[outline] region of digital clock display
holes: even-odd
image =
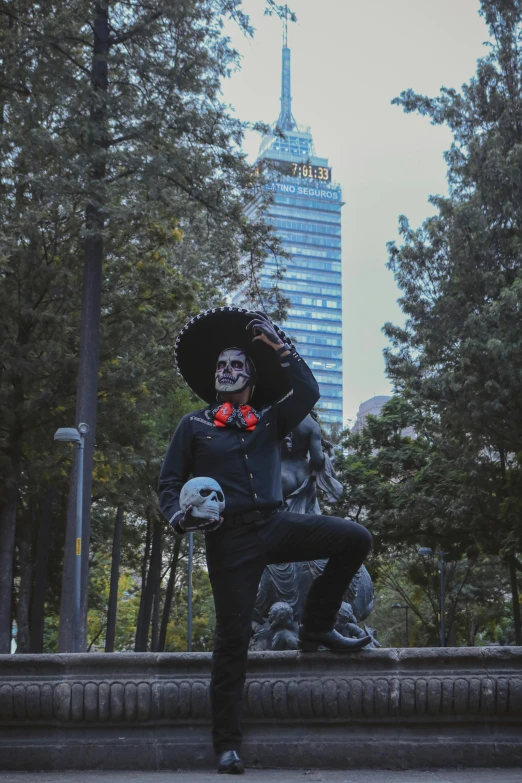
[[[288,176],[296,177],[319,181],[324,183],[331,182],[331,168],[303,162],[295,163],[284,161],[264,160],[266,161],[260,161],[256,170],[256,174],[263,170],[276,170]]]
[[[293,163],[295,164],[290,164],[292,168],[291,174],[294,176],[327,182],[331,181],[331,169],[332,168],[305,163]]]

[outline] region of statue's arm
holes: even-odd
[[[309,442],[309,453],[310,457],[309,462],[311,469],[317,472],[321,470],[324,466],[325,458],[322,446],[322,437],[319,425],[315,422],[313,422]]]

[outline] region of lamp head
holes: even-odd
[[[433,553],[431,548],[429,547],[420,547],[418,551],[419,555],[427,556],[431,556]]]
[[[54,440],[65,442],[72,442],[81,443],[81,438],[79,433],[76,428],[59,428],[54,435]]]

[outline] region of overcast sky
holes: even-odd
[[[442,85],[458,88],[474,74],[477,59],[485,54],[486,26],[478,14],[479,0],[294,0],[289,4],[299,21],[289,26],[289,44],[292,54],[292,107],[297,123],[311,126],[318,156],[328,156],[334,178],[343,188],[343,329],[344,417],[352,421],[361,402],[375,395],[392,393],[385,374],[382,351],[387,342],[380,329],[387,320],[399,324],[403,318],[397,303],[399,292],[387,267],[386,242],[397,238],[398,215],[405,214],[416,227],[435,209],[427,202],[429,195],[447,192],[443,151],[449,147],[451,138],[446,128],[433,127],[427,118],[404,114],[400,108],[390,105],[391,100],[407,87],[434,97]],[[224,97],[242,120],[273,122],[280,112],[281,26],[278,19],[262,15],[263,0],[245,0],[244,4],[257,31],[253,40],[246,39],[232,27],[227,30],[242,56],[242,69],[224,84]],[[244,148],[253,161],[258,152],[259,136],[248,134]]]

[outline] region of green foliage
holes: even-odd
[[[404,294],[400,303],[408,318],[402,330],[386,324],[385,330],[393,344],[386,353],[387,367],[397,391],[430,421],[442,445],[440,470],[447,476],[450,460],[473,508],[473,529],[483,546],[492,538],[492,547],[507,552],[522,549],[520,514],[522,499],[522,321],[520,317],[522,302],[522,208],[518,187],[522,174],[522,127],[520,122],[522,99],[520,34],[522,30],[522,3],[484,0],[480,10],[490,27],[489,55],[479,62],[476,76],[458,92],[444,88],[439,97],[432,100],[408,90],[395,101],[407,111],[427,114],[435,124],[448,124],[455,139],[447,156],[450,197],[432,199],[439,212],[419,229],[413,231],[404,217],[401,221],[402,248],[390,243],[390,265]]]
[[[91,567],[89,587],[90,591],[88,622],[88,650],[104,652],[111,563],[110,552],[98,549],[95,560]],[[134,642],[139,606],[139,585],[135,572],[126,568],[120,574],[118,588],[118,598],[117,603],[118,609],[115,640],[115,650],[121,652],[132,652],[134,648]]]
[[[459,556],[465,552],[472,556],[482,552],[494,555],[505,552],[509,542],[505,539],[506,527],[498,524],[506,519],[498,500],[506,488],[505,481],[513,479],[512,473],[506,478],[495,454],[484,450],[477,453],[473,443],[454,436],[443,430],[435,417],[429,418],[414,399],[406,400],[400,394],[385,404],[379,418],[370,416],[362,433],[347,435],[344,442],[346,451],[339,461],[339,472],[347,488],[338,506],[339,513],[365,519],[374,534],[376,548],[414,541],[426,545],[438,545],[451,549]]]
[[[392,608],[395,603],[408,607],[408,636],[409,646],[438,646],[440,635],[440,607],[439,603],[440,577],[438,565],[430,558],[421,558],[414,549],[393,552],[389,559],[381,558],[377,570],[375,586],[375,607],[369,622],[378,629],[380,643],[384,646],[404,647],[405,643],[405,609]],[[446,609],[445,617],[447,641],[450,646],[478,646],[495,643],[514,643],[513,628],[510,624],[511,608],[507,599],[508,585],[506,570],[497,558],[483,558],[472,561],[464,557],[447,564],[445,585]]]
[[[157,516],[156,484],[162,458],[178,419],[197,403],[185,389],[173,366],[173,347],[180,328],[198,310],[222,304],[233,288],[248,280],[253,291],[264,258],[280,256],[280,243],[262,217],[246,219],[243,206],[249,199],[265,200],[262,178],[254,178],[240,146],[247,125],[233,117],[220,98],[221,82],[240,62],[222,31],[225,18],[234,18],[247,34],[253,33],[239,0],[160,0],[101,3],[12,0],[3,4],[0,16],[0,41],[4,65],[0,87],[0,335],[1,341],[0,400],[0,528],[13,524],[7,513],[7,488],[14,489],[18,503],[18,529],[24,513],[38,514],[49,486],[57,489],[50,557],[47,612],[58,612],[65,516],[71,449],[51,444],[54,430],[74,423],[85,241],[98,237],[103,241],[98,408],[94,469],[92,547],[94,599],[106,594],[106,567],[116,506],[123,505],[127,512],[121,573],[142,567],[148,517]],[[93,20],[107,12],[109,24],[106,58],[94,51]],[[104,608],[94,603],[90,619],[90,640]],[[33,574],[15,565],[15,583]],[[48,621],[45,645],[53,647],[53,622]],[[271,0],[266,1],[268,11],[283,14],[285,9]],[[97,70],[106,64],[109,77],[104,89]],[[276,307],[282,300],[274,290],[267,301]],[[120,644],[129,645],[123,629]]]
[[[432,199],[439,212],[416,231],[410,227],[405,217],[401,219],[402,248],[390,243],[390,267],[404,293],[400,303],[408,319],[403,330],[386,324],[385,330],[394,345],[386,354],[388,370],[399,392],[421,401],[440,418],[441,425],[451,433],[464,434],[478,448],[491,448],[500,453],[518,455],[522,446],[521,390],[522,366],[521,274],[522,216],[519,188],[522,166],[522,128],[519,120],[522,104],[520,32],[522,28],[522,4],[484,0],[481,11],[491,28],[490,54],[478,63],[477,74],[459,93],[444,88],[439,97],[432,100],[408,90],[395,101],[407,111],[427,114],[435,124],[448,124],[455,139],[447,156],[450,197]]]
[[[111,554],[103,538],[99,543],[95,542],[93,548],[94,559],[91,566],[88,628],[88,642],[92,650],[104,651],[111,562]],[[193,581],[193,651],[207,651],[212,649],[215,621],[213,601],[208,574],[204,565],[204,538],[195,535]],[[141,581],[138,577],[141,555],[138,551],[133,562],[127,553],[123,559],[132,565],[124,568],[120,574],[118,592],[115,652],[133,651],[142,589]],[[188,649],[187,633],[188,623],[188,588],[187,577],[188,555],[188,541],[185,539],[176,571],[174,598],[167,629],[165,651],[184,651]],[[161,611],[164,604],[166,588],[170,573],[169,569],[172,543],[167,541],[162,560],[159,607]],[[123,545],[125,550],[136,538],[132,520],[127,520]],[[57,635],[48,641],[48,647],[56,650]]]
[[[370,418],[364,433],[346,438],[342,475],[348,490],[339,510],[365,520],[375,536],[377,557],[401,555],[415,544],[447,549],[451,563],[496,562],[499,582],[505,584],[505,565],[509,564],[516,643],[522,643],[519,594],[515,572],[522,569],[518,554],[522,549],[522,204],[519,193],[522,180],[522,3],[517,0],[481,0],[481,11],[491,32],[487,56],[478,62],[476,75],[458,91],[444,87],[436,99],[407,90],[393,102],[407,111],[427,115],[434,124],[446,124],[454,134],[451,148],[447,153],[449,196],[430,199],[438,212],[415,230],[404,216],[400,218],[401,245],[389,243],[389,265],[402,291],[400,303],[407,319],[403,328],[388,324],[383,328],[392,345],[385,352],[387,371],[397,393],[378,420]],[[500,630],[483,631],[498,639]]]
[[[193,570],[193,621],[192,648],[194,652],[211,651],[213,646],[215,623],[215,614],[211,588],[208,573],[201,564]],[[188,589],[185,572],[178,589],[176,601],[167,630],[167,637],[165,650],[171,652],[188,650],[187,630],[188,624]]]

